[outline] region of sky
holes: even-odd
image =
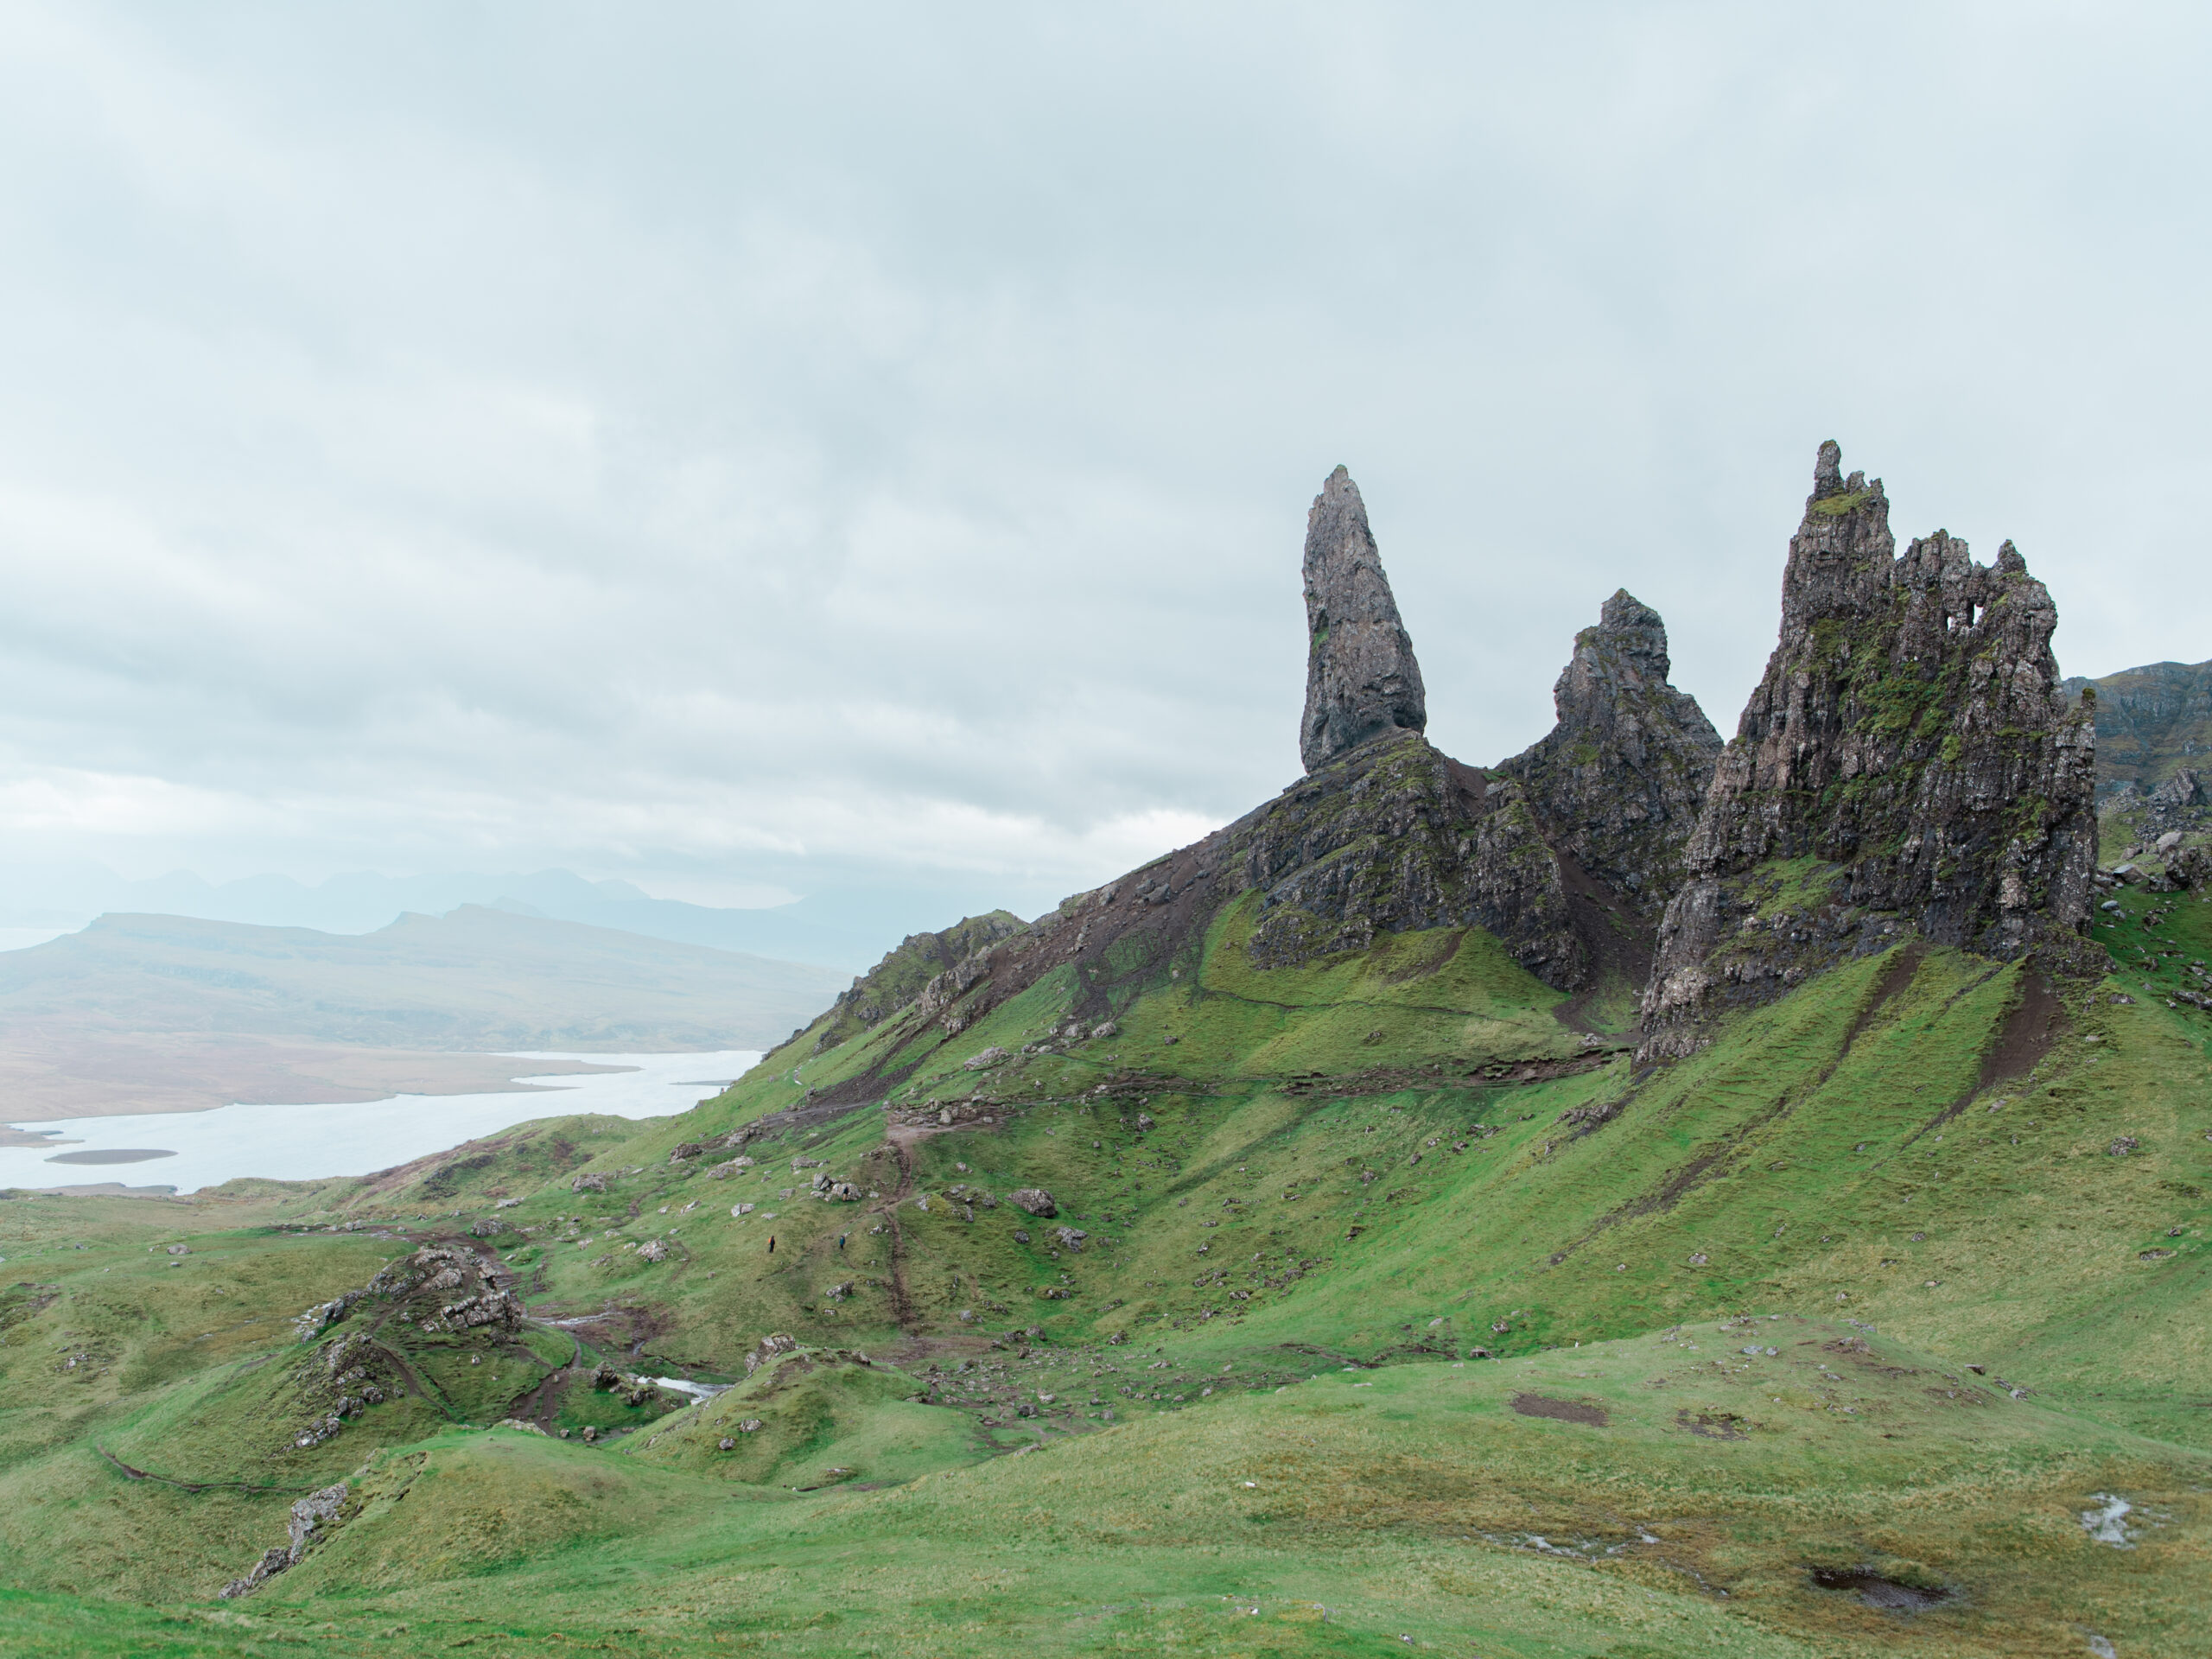
[[[1033,912],[1233,818],[1295,778],[1305,645],[1299,569],[1306,509],[1339,461],[1358,480],[1427,683],[1432,739],[1478,765],[1541,737],[1573,633],[1623,585],[1666,616],[1677,679],[1727,732],[1774,643],[1781,563],[1824,437],[1887,486],[1900,536],[1950,529],[1986,561],[2009,536],[2056,596],[2067,672],[2212,657],[2205,516],[2208,14],[2183,5],[813,5],[0,3],[0,879],[72,857],[135,876],[564,868],[701,904],[766,904],[840,886],[925,887]]]

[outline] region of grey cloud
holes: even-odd
[[[1428,685],[1432,736],[1479,763],[1540,735],[1572,636],[1624,582],[1667,615],[1678,677],[1726,731],[1771,642],[1780,558],[1821,437],[1887,479],[1901,527],[2016,540],[2061,601],[2069,671],[2211,654],[2196,516],[2205,133],[2195,113],[2206,28],[2195,12],[1783,15],[1770,8],[840,9],[20,8],[0,56],[0,854],[85,850],[136,872],[537,868],[712,886],[906,877],[1001,882],[1031,907],[1235,814],[1294,777],[1304,647],[1298,566],[1306,502],[1338,461],[1359,480]],[[2155,587],[2111,579],[2116,550],[2162,557]]]

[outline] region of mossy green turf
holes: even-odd
[[[1523,1654],[2078,1653],[2090,1628],[2128,1654],[2178,1652],[2212,1615],[2202,1558],[2212,1376],[2205,1313],[2212,1090],[2206,1017],[2139,984],[2179,988],[2207,909],[2131,891],[2109,940],[2182,952],[2068,993],[2050,1048],[2002,1062],[2032,969],[1910,944],[1849,963],[1721,1027],[1709,1047],[1640,1076],[1554,1016],[1561,1001],[1472,932],[1401,936],[1357,957],[1262,973],[1241,950],[1249,916],[1230,909],[1173,969],[1112,1009],[1117,1032],[1023,1054],[1063,1025],[1080,988],[1050,977],[959,1031],[900,1020],[814,1055],[806,1033],[694,1113],[577,1145],[609,1191],[520,1184],[546,1123],[402,1185],[333,1183],[169,1203],[24,1198],[0,1206],[11,1300],[0,1300],[0,1514],[19,1596],[0,1604],[0,1643],[27,1650],[233,1652],[298,1642],[543,1650],[554,1630],[628,1652],[760,1645],[887,1653],[1150,1647],[1285,1654],[1444,1649]],[[308,1212],[452,1228],[486,1214],[494,1191],[521,1197],[499,1239],[536,1315],[619,1314],[601,1344],[629,1370],[734,1379],[764,1332],[796,1334],[804,1370],[767,1375],[599,1447],[483,1428],[501,1408],[490,1389],[451,1406],[468,1431],[395,1402],[291,1462],[242,1444],[292,1357],[291,1315],[370,1276],[406,1242],[276,1226]],[[992,1125],[886,1134],[874,1105],[748,1144],[757,1166],[721,1180],[671,1152],[866,1077],[894,1100],[978,1100]],[[206,1599],[282,1535],[289,1491],[360,1468],[365,1492],[418,1471],[251,1599],[219,1608]],[[1959,1594],[1907,1619],[1810,1584],[1809,1567],[1866,1565]],[[2133,1549],[2094,1542],[2078,1520],[2098,1492],[2126,1493],[2144,1520]],[[811,1201],[796,1157],[883,1195],[860,1205]],[[1516,1390],[1602,1407],[1605,1427],[1516,1414]],[[130,1481],[94,1448],[171,1478],[285,1486],[278,1495]],[[1017,1184],[1049,1187],[1063,1214],[1039,1223],[1002,1201]],[[1711,1320],[1771,1313],[1754,1357]],[[1777,893],[1817,888],[1821,870],[1771,871]],[[1035,1326],[1026,1358],[981,1334]]]

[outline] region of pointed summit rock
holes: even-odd
[[[1578,633],[1572,658],[1554,685],[1555,727],[1543,740],[1497,768],[1497,775],[1523,782],[1550,842],[1649,924],[1683,880],[1683,853],[1692,834],[1722,745],[1720,738],[1694,698],[1672,686],[1666,629],[1660,614],[1622,589],[1603,603],[1599,624]]]
[[[1300,759],[1310,774],[1369,739],[1395,729],[1421,733],[1426,727],[1425,694],[1421,673],[1377,552],[1359,490],[1341,465],[1328,478],[1311,509],[1304,554],[1304,589],[1309,630],[1308,683],[1300,734]]]
[[[1643,1010],[1647,1054],[1678,1054],[1696,1046],[1695,1022],[1723,1006],[1765,1001],[1834,960],[1882,948],[1908,933],[2003,957],[2037,949],[2069,961],[2085,928],[2095,847],[2094,704],[2069,706],[2050,647],[2056,607],[2008,541],[1992,566],[1974,564],[1965,544],[1939,530],[1897,556],[1881,481],[1841,474],[1840,448],[1821,445],[1812,492],[1785,566],[1780,641],[1720,760],[1687,855],[1690,882],[1668,907]]]

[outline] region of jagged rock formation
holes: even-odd
[[[1720,760],[1687,857],[1691,882],[1668,906],[1644,1008],[1646,1055],[1681,1054],[1695,1045],[1695,1021],[1716,1006],[1773,995],[1834,955],[1874,947],[1904,924],[1935,940],[2004,957],[2083,931],[2095,850],[2094,698],[2069,708],[2050,649],[2056,607],[2008,541],[1993,566],[1974,564],[1964,544],[1940,531],[1896,556],[1881,481],[1841,476],[1839,446],[1821,445],[1812,493],[1785,567],[1781,639]],[[1745,878],[1764,864],[1803,858],[1833,867],[1833,879],[1796,899],[1786,919],[1748,913]]]
[[[1426,726],[1425,693],[1421,674],[1380,559],[1359,491],[1341,465],[1326,480],[1310,512],[1304,556],[1304,583],[1309,639],[1307,690],[1300,731],[1300,754],[1307,772],[1315,772],[1362,743],[1392,731],[1422,732]]]
[[[842,1038],[865,991],[874,1010],[952,1036],[1056,969],[1071,969],[1081,1020],[1111,1013],[1117,997],[1184,960],[1224,906],[1249,894],[1255,900],[1246,948],[1255,966],[1273,969],[1370,948],[1383,935],[1431,929],[1483,928],[1535,977],[1564,992],[1644,984],[1656,914],[1674,887],[1719,739],[1694,701],[1669,685],[1665,629],[1657,614],[1622,591],[1604,605],[1599,626],[1583,631],[1556,690],[1557,728],[1524,754],[1489,773],[1444,755],[1425,741],[1421,673],[1379,563],[1357,488],[1339,467],[1313,504],[1304,559],[1313,643],[1300,744],[1308,774],[1233,824],[1102,887],[1074,896],[1023,931],[979,934],[973,952],[937,974],[901,1007],[889,1004],[871,976],[817,1026],[817,1050]],[[891,1077],[872,1076],[840,1084],[794,1111],[824,1113],[878,1097]]]
[[[1637,912],[1655,918],[1681,883],[1685,851],[1723,744],[1695,700],[1672,686],[1666,629],[1659,614],[1622,589],[1604,603],[1599,625],[1577,633],[1573,657],[1554,686],[1555,728],[1543,740],[1497,768],[1494,775],[1522,783],[1548,842]]]

